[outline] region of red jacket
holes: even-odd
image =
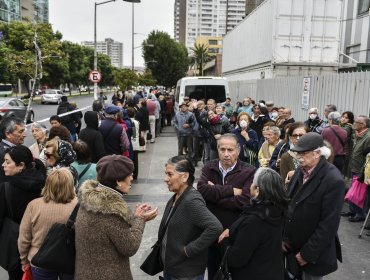
[[[222,175],[221,171],[219,169],[219,159],[208,162],[203,168],[201,176],[198,182],[197,187],[198,190],[202,195],[206,202],[209,209],[219,220],[222,224],[224,228],[229,228],[233,222],[237,220],[245,205],[250,203],[250,189],[256,169],[255,167],[239,160],[233,170],[226,175],[225,180],[225,184],[223,184]],[[243,192],[241,196],[234,196],[233,188],[241,188]],[[215,185],[209,185],[208,181],[212,182]]]

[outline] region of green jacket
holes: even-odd
[[[352,155],[351,160],[351,171],[358,174],[361,173],[363,167],[365,163],[366,158],[366,154],[365,152],[366,148],[370,147],[370,129],[369,129],[362,135],[364,136],[360,137],[356,135],[355,137]]]

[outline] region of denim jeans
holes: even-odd
[[[204,280],[204,273],[193,277],[183,277],[177,278],[172,276],[165,273],[164,274],[164,280]]]
[[[33,275],[34,280],[73,280],[74,278],[74,276],[72,275],[61,273],[45,269],[31,266],[31,270]]]

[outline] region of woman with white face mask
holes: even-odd
[[[248,151],[257,153],[258,149],[258,138],[257,134],[253,129],[249,128],[249,124],[250,124],[252,120],[248,113],[244,112],[240,112],[238,116],[237,121],[237,127],[232,131],[238,138],[241,151],[238,158],[242,161],[254,165],[257,163],[255,161],[251,162],[251,160],[248,156]]]
[[[318,113],[318,109],[316,108],[312,108],[308,110],[309,117],[304,123],[309,129],[310,132],[322,133],[321,132],[323,128],[322,126],[323,124],[323,120],[319,118]]]

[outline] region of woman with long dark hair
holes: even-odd
[[[3,225],[4,218],[7,217],[14,221],[15,223],[20,224],[28,203],[34,199],[40,197],[42,188],[44,184],[46,176],[46,169],[42,162],[38,159],[34,159],[32,154],[28,147],[22,145],[9,148],[6,150],[2,167],[9,181],[0,184],[0,229]],[[10,280],[18,280],[22,279],[23,273],[20,261],[17,266],[8,271],[9,277]]]
[[[223,245],[228,246],[227,252],[227,258],[228,264],[233,280],[242,280],[246,279],[257,280],[280,280],[284,279],[284,268],[282,258],[282,234],[283,218],[288,205],[288,198],[286,195],[280,175],[274,170],[267,168],[259,168],[255,173],[253,182],[250,189],[251,199],[251,205],[246,205],[240,217],[230,228],[225,230],[219,238],[219,242],[224,241]]]

